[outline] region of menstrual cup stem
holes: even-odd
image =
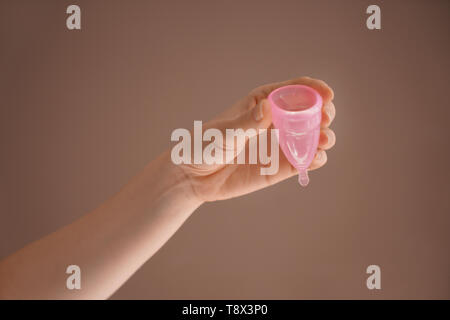
[[[298,179],[299,183],[301,186],[306,187],[308,185],[309,181],[308,173],[306,169],[301,169],[299,170]]]

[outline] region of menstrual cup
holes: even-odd
[[[309,179],[307,170],[315,156],[317,150],[319,139],[321,118],[322,98],[319,93],[310,87],[302,85],[289,85],[277,89],[271,92],[268,98],[271,105],[273,126],[279,130],[279,143],[283,152],[290,163],[298,170],[299,176],[298,180],[301,186],[305,186],[309,183]]]

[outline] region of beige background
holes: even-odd
[[[310,187],[301,190],[295,178],[245,197],[201,206],[174,237],[112,297],[117,299],[220,298],[291,299],[322,298],[450,298],[449,135],[449,1],[216,1],[0,1],[0,149],[0,258],[88,212],[117,191],[132,176],[170,145],[170,133],[176,128],[191,128],[194,120],[207,120],[258,85],[304,75],[322,78],[335,89],[337,114],[333,127],[337,135],[337,145],[328,154],[328,165],[312,174]],[[382,267],[382,291],[369,291],[365,285],[365,268],[372,263]],[[377,2],[382,8],[382,31],[370,31],[365,27],[366,7]],[[65,25],[67,5],[77,3],[82,9],[82,31],[68,31]]]

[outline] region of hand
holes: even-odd
[[[277,88],[283,86],[297,84],[307,85],[317,90],[322,97],[323,101],[321,129],[318,150],[309,170],[313,170],[322,167],[327,161],[326,151],[334,145],[336,140],[334,132],[328,128],[335,116],[335,107],[332,101],[334,94],[332,90],[325,82],[307,77],[302,77],[288,81],[264,85],[253,90],[246,96],[216,118],[203,125],[203,130],[210,128],[216,128],[222,131],[224,138],[226,129],[263,129],[272,128],[271,111],[270,104],[267,99],[268,95]],[[279,150],[279,168],[278,173],[271,175],[260,175],[261,164],[237,164],[236,162],[228,164],[183,164],[179,165],[191,184],[194,194],[202,201],[215,201],[240,196],[274,184],[297,174],[297,170],[289,163],[281,150]],[[232,148],[236,157],[243,148],[247,148],[248,138],[245,146],[237,146],[224,143],[223,150]],[[268,145],[270,149],[270,139]]]
[[[170,152],[166,152],[150,163],[119,192],[96,209],[70,224],[30,244],[0,261],[0,299],[94,299],[107,298],[112,294],[170,238],[196,208],[204,202],[235,197],[260,189],[295,175],[296,171],[279,150],[279,169],[276,175],[260,175],[261,164],[174,165],[170,159]],[[335,109],[332,103],[333,92],[324,82],[304,77],[294,80],[262,86],[253,90],[243,99],[215,119],[205,124],[204,129],[216,128],[225,133],[227,129],[265,129],[271,126],[270,106],[266,99],[269,93],[278,87],[291,84],[303,84],[315,88],[322,96],[324,101],[321,132],[318,151],[310,169],[315,169],[324,165],[327,159],[324,151],[335,144],[335,135],[328,127],[334,117]],[[66,280],[64,271],[71,262],[80,265],[88,276],[84,281],[82,290],[68,291],[64,285]],[[247,146],[239,145],[232,153],[238,155]],[[222,147],[228,151],[231,145],[226,141]]]

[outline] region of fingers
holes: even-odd
[[[322,128],[326,128],[330,126],[331,123],[334,119],[336,114],[336,110],[334,105],[333,102],[329,102],[325,104],[322,109],[322,117],[321,126]]]
[[[325,151],[323,150],[318,150],[309,168],[309,170],[314,170],[319,168],[323,166],[327,161],[327,155]]]
[[[323,150],[327,150],[333,147],[336,141],[336,137],[334,133],[331,129],[327,128],[322,128],[320,132],[319,143],[318,148]]]

